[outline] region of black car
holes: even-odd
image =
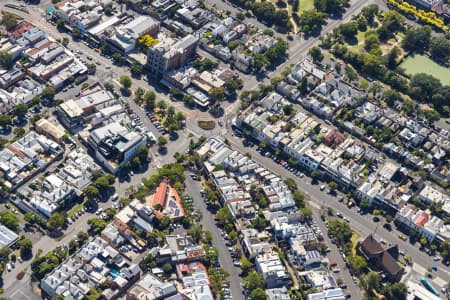
[[[338,286],[342,289],[346,289],[347,287],[347,285],[345,284],[341,284]]]

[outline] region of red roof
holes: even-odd
[[[345,136],[340,132],[339,131],[334,129],[335,130],[332,130],[327,134],[325,138],[325,142],[328,146],[332,145],[336,146],[340,144],[345,140]]]
[[[161,182],[158,188],[156,193],[154,194],[152,206],[154,207],[157,205],[161,205],[159,206],[164,207],[165,199],[166,199],[167,189],[168,186],[166,182],[162,181],[164,182]]]
[[[10,33],[10,37],[14,39],[16,39],[20,38],[23,34],[25,32],[35,27],[31,24],[25,21],[20,23],[16,26],[16,27],[14,31]]]
[[[423,227],[428,220],[428,216],[429,217],[427,213],[423,212],[424,213],[421,213],[419,217],[415,220],[417,221],[415,222],[418,227]]]
[[[157,218],[160,218],[164,216],[164,211],[168,203],[168,199],[170,195],[174,197],[180,212],[179,217],[185,217],[185,211],[180,197],[176,190],[170,185],[166,181],[162,181],[159,186],[155,194],[154,194],[151,206],[154,207],[158,205],[163,209],[160,211],[154,209],[154,213]]]

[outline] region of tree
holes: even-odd
[[[165,263],[162,268],[164,272],[164,273],[169,274],[172,272],[172,265],[168,263]]]
[[[379,289],[381,280],[379,273],[375,272],[369,272],[368,274],[364,276],[362,281],[361,282],[364,288],[369,294],[369,295],[373,293],[374,289],[376,291]]]
[[[378,14],[379,8],[377,4],[373,4],[363,7],[363,8],[361,12],[368,22],[368,23],[372,24],[374,20],[374,17]]]
[[[2,12],[2,17],[1,24],[4,25],[7,31],[11,31],[12,30],[16,27],[17,23],[17,17],[13,14],[6,12]]]
[[[250,293],[250,297],[255,300],[265,300],[267,298],[266,295],[265,291],[261,288],[256,288]]]
[[[289,177],[284,180],[284,182],[292,192],[296,191],[298,188],[296,183],[295,180]]]
[[[210,99],[212,103],[217,103],[223,101],[225,97],[225,91],[224,87],[215,87],[211,89],[209,93]]]
[[[398,282],[392,283],[388,282],[390,283],[385,284],[381,290],[381,294],[383,294],[387,300],[406,300],[407,298],[408,290],[405,284],[403,283]]]
[[[59,212],[54,212],[50,217],[47,223],[47,228],[51,231],[56,231],[62,228],[62,227],[65,223],[66,218],[64,214]]]
[[[319,32],[321,28],[325,23],[326,14],[322,12],[319,12],[315,10],[308,10],[303,12],[300,17],[300,24],[303,32]]]
[[[428,241],[424,235],[421,236],[419,241],[422,246],[426,246],[428,243]]]
[[[332,233],[339,245],[343,245],[351,241],[352,232],[351,229],[347,223],[339,220],[330,220],[328,223],[328,227],[331,233]]]
[[[358,25],[356,21],[349,21],[351,22],[343,23],[338,27],[338,29],[339,33],[343,35],[347,40],[352,40],[356,39],[356,35],[358,31]]]
[[[262,54],[258,53],[253,56],[252,65],[252,66],[256,72],[258,72],[265,68],[270,63],[266,56]]]
[[[17,118],[22,119],[23,119],[28,111],[28,106],[22,103],[14,107],[13,113]]]
[[[17,137],[21,137],[25,135],[26,131],[24,128],[20,127],[16,127],[15,129],[14,127],[13,134]]]
[[[60,18],[56,20],[57,27],[60,31],[61,30],[64,28],[65,23],[63,19]]]
[[[366,18],[362,15],[360,15],[357,19],[356,21],[358,25],[358,29],[363,32],[365,32],[367,29],[368,23]]]
[[[267,224],[267,220],[265,219],[264,215],[261,214],[257,216],[252,222],[253,227],[259,231],[261,231],[266,228]]]
[[[290,18],[287,10],[281,9],[283,10],[277,10],[275,11],[274,20],[274,24],[286,30],[290,29],[291,25],[290,24]]]
[[[56,93],[55,89],[53,87],[47,86],[48,87],[44,88],[41,94],[41,95],[44,99],[53,100],[54,97]]]
[[[87,186],[84,190],[84,194],[88,199],[89,201],[93,201],[95,199],[99,196],[99,191],[96,186],[92,185]]]
[[[147,110],[151,110],[155,107],[155,103],[156,95],[153,91],[148,91],[144,94],[143,99]]]
[[[4,127],[8,126],[12,124],[12,121],[10,116],[5,114],[0,114],[0,126],[2,127]]]
[[[250,292],[256,289],[261,288],[259,289],[264,289],[264,284],[265,286],[263,275],[255,271],[253,271],[249,273],[248,274],[244,279],[244,285],[248,288]]]
[[[136,62],[133,62],[130,67],[130,70],[133,75],[137,76],[141,76],[143,72],[143,67],[140,63]]]
[[[219,64],[217,61],[214,61],[208,58],[204,58],[202,59],[197,59],[193,61],[193,66],[201,72],[206,71],[211,71],[215,69],[216,69]]]
[[[358,74],[356,72],[352,67],[348,66],[346,66],[345,69],[345,74],[350,82],[356,80],[358,78]]]
[[[167,143],[167,139],[163,136],[159,136],[158,139],[158,143],[161,148],[165,146]]]
[[[237,12],[236,14],[236,18],[239,20],[241,20],[241,21],[245,19],[245,15],[241,12]]]
[[[431,37],[431,27],[427,25],[423,26],[420,26],[414,29],[409,29],[406,33],[404,38],[402,42],[402,47],[409,51],[414,52],[419,52],[421,53],[425,51],[429,48]]]
[[[324,56],[320,48],[316,46],[313,47],[308,50],[308,54],[312,57],[314,63],[319,63],[323,60]]]
[[[233,222],[233,218],[230,211],[228,207],[221,207],[216,213],[216,217],[221,225],[223,226],[234,223]]]
[[[143,163],[147,162],[148,158],[149,149],[145,146],[140,146],[138,149],[137,155],[141,163]]]
[[[249,272],[252,268],[253,270],[253,264],[246,258],[248,257],[243,256],[240,260],[240,267],[245,274]]]
[[[301,208],[305,206],[304,199],[304,194],[300,191],[298,190],[293,192],[293,198],[297,207],[297,208]]]
[[[270,64],[274,64],[279,61],[285,57],[288,49],[288,45],[287,42],[280,38],[277,38],[277,42],[265,52],[264,56],[265,55],[270,63]]]
[[[396,61],[398,53],[397,47],[393,47],[390,51],[387,56],[386,62],[386,66],[390,69],[392,70],[396,68],[397,64],[397,61]]]
[[[347,257],[347,261],[349,264],[351,269],[357,274],[361,274],[362,271],[367,267],[367,263],[364,257],[358,255],[354,256],[353,255]]]
[[[440,90],[442,86],[440,80],[428,74],[422,73],[417,74],[413,75],[410,81],[410,94],[414,97],[419,99],[423,99],[423,101],[432,101],[432,97]]]
[[[81,38],[82,32],[81,34],[81,30],[75,27],[76,28],[73,28],[72,32],[72,36],[74,39],[78,39]]]
[[[118,63],[120,63],[120,65],[123,61],[123,57],[120,53],[116,52],[112,54],[112,59]]]
[[[0,66],[2,66],[4,68],[9,70],[10,69],[13,67],[14,63],[12,56],[12,55],[9,51],[5,50],[0,50]]]
[[[349,0],[314,0],[314,7],[319,11],[324,12],[330,14],[340,14],[342,13],[344,8],[347,4]]]
[[[130,77],[126,75],[122,75],[120,78],[119,82],[122,86],[124,89],[128,90],[132,85],[132,81]]]
[[[167,103],[163,100],[159,100],[161,101],[158,101],[156,105],[159,109],[164,110],[167,108]]]
[[[320,175],[320,172],[318,170],[314,170],[311,172],[311,176],[313,180],[315,180],[319,179]]]
[[[194,226],[186,232],[193,238],[194,242],[198,244],[202,238],[202,228],[198,225],[194,225]]]
[[[174,116],[174,117],[177,122],[181,122],[186,120],[186,116],[181,112],[177,112]]]
[[[90,225],[90,229],[94,234],[98,234],[106,227],[106,223],[103,219],[99,218],[92,218],[87,221],[88,225]]]
[[[104,12],[107,16],[111,16],[113,13],[113,11],[111,7],[109,6],[108,6],[104,8]]]
[[[431,39],[430,46],[430,50],[431,56],[435,59],[440,61],[447,62],[450,58],[450,42],[446,37],[440,36],[438,37],[432,37]]]
[[[12,230],[17,232],[19,229],[19,220],[17,216],[13,213],[9,211],[5,210],[1,210],[3,211],[0,211],[0,223],[5,226]]]
[[[145,90],[143,88],[139,87],[135,90],[134,94],[135,96],[136,101],[137,100],[141,100],[145,93]]]
[[[380,47],[380,43],[379,38],[377,34],[373,32],[366,34],[364,44],[366,51],[371,52],[378,54],[380,54],[377,52],[381,52]]]
[[[312,219],[312,210],[308,207],[302,207],[300,210],[300,211],[302,214],[306,222],[310,222]]]
[[[0,248],[0,261],[3,262],[7,262],[9,259],[9,255],[10,251],[8,247],[5,246],[5,247]]]
[[[328,187],[329,187],[331,191],[335,191],[338,187],[337,183],[333,181],[331,181],[328,183]]]
[[[27,238],[22,238],[24,239],[20,239],[18,243],[20,250],[20,256],[23,258],[28,258],[32,256],[32,252],[33,244],[31,240]]]

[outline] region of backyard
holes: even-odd
[[[450,85],[450,69],[440,65],[435,62],[426,56],[424,55],[413,55],[415,56],[410,56],[404,60],[404,62],[399,67],[404,69],[406,74],[410,76],[419,73],[425,73],[433,76],[441,80],[442,85]]]

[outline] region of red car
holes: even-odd
[[[150,120],[153,122],[156,122],[158,119],[156,117],[152,117]]]

